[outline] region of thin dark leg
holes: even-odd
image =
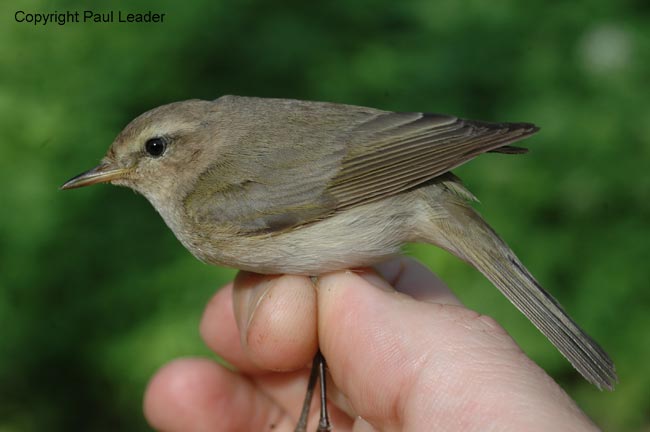
[[[316,381],[319,375],[320,358],[322,358],[319,351],[314,358],[311,370],[306,393],[300,417],[297,425],[294,432],[306,432],[308,417]]]
[[[326,369],[327,367],[325,359],[319,349],[316,355],[314,364],[316,363],[316,359],[319,359],[318,366],[319,375],[320,383],[321,387],[320,388],[321,406],[319,424],[317,432],[327,432],[331,431],[331,425],[327,408],[326,381]]]

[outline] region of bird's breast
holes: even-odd
[[[409,240],[414,231],[412,207],[389,201],[400,201],[403,197],[396,197],[344,210],[329,217],[305,225],[287,229],[280,232],[249,235],[238,233],[235,227],[224,224],[203,224],[179,230],[177,236],[187,249],[204,262],[260,273],[273,274],[282,273],[312,275],[343,269],[372,265],[398,253],[402,244]]]

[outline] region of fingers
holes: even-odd
[[[398,291],[406,294],[417,300],[445,304],[461,305],[460,301],[445,284],[424,265],[413,258],[399,257],[376,266],[375,269],[388,283]]]
[[[228,288],[215,296],[206,310],[201,331],[209,345],[238,368],[255,372],[267,370],[297,370],[307,365],[315,352],[319,337],[334,382],[350,401],[338,405],[350,413],[359,413],[373,428],[409,430],[454,429],[459,428],[458,419],[467,419],[463,428],[479,430],[493,424],[498,429],[509,421],[520,421],[513,430],[549,430],[549,421],[578,423],[588,427],[590,423],[568,397],[544,372],[525,356],[504,330],[491,319],[464,308],[453,294],[423,266],[408,259],[400,259],[378,266],[376,275],[372,270],[338,272],[319,277],[317,291],[309,278],[292,276],[263,276],[245,273],[239,275],[232,290]],[[277,381],[259,375],[256,383],[291,413],[304,395],[304,375],[294,372]],[[236,313],[226,313],[231,307],[231,299]]]
[[[147,420],[156,430],[185,432],[215,430],[291,430],[294,422],[286,416],[283,410],[269,399],[245,378],[226,369],[209,360],[188,358],[177,360],[163,367],[151,380],[145,393],[144,410]]]
[[[567,424],[589,427],[590,423],[560,388],[536,365],[526,357],[503,329],[491,319],[457,305],[457,301],[442,288],[434,290],[442,303],[423,302],[391,290],[387,282],[367,273],[339,272],[320,277],[318,291],[319,333],[321,349],[327,359],[332,379],[349,400],[354,411],[377,429],[410,430],[549,430],[552,425],[560,429]],[[398,278],[396,285],[407,283]],[[388,269],[383,268],[389,279]]]
[[[257,430],[294,431],[306,386],[306,382],[293,374],[270,374],[253,383],[242,375],[230,371],[209,360],[192,358],[174,360],[159,370],[151,380],[145,393],[144,406],[144,413],[147,420],[154,429],[168,432],[217,431],[242,431]],[[337,426],[336,430],[342,432],[352,430],[353,421],[342,412],[335,408],[330,411],[331,419]],[[312,410],[308,424],[316,424],[318,417],[318,410]],[[290,398],[286,399],[281,398],[291,392]],[[289,410],[285,409],[285,405],[290,405]]]
[[[265,276],[242,272],[238,276],[234,284],[230,284],[218,291],[207,305],[201,324],[201,333],[208,346],[240,371],[254,377],[256,388],[274,400],[296,422],[304,399],[310,365],[317,348],[316,323],[316,294],[311,279],[305,277],[285,276]],[[330,414],[337,425],[337,429],[342,431],[351,429],[351,421],[341,410],[331,409]],[[318,416],[317,407],[314,402],[309,423],[314,423]],[[269,370],[292,370],[297,371],[280,374],[268,374]],[[336,394],[333,386],[329,394]]]
[[[309,365],[318,346],[317,329],[316,293],[311,278],[297,276],[271,276],[240,272],[234,282],[219,290],[206,307],[200,327],[201,333],[208,346],[228,362],[242,372],[255,373],[272,370],[278,371],[299,369]],[[424,266],[413,259],[398,258],[377,266],[379,276],[367,271],[363,272],[366,278],[384,278],[398,290],[412,296],[418,300],[451,304],[461,304],[452,292]],[[386,285],[387,289],[393,290],[392,286]]]

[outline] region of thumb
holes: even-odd
[[[447,360],[442,356],[436,356],[437,350],[447,351],[443,345],[448,336],[441,324],[448,320],[450,306],[434,303],[419,302],[404,294],[396,291],[389,283],[371,270],[351,272],[340,272],[322,276],[318,282],[318,331],[321,350],[327,360],[332,380],[341,392],[346,395],[355,413],[379,430],[392,429],[403,430],[405,417],[409,409],[409,401],[414,400],[418,381],[425,368],[436,359],[439,364]],[[468,312],[463,308],[453,305],[454,315],[457,309]],[[423,425],[418,430],[427,430],[429,425]],[[441,365],[435,368],[440,371],[445,367]],[[399,281],[386,277],[395,283]]]
[[[565,393],[536,365],[522,353],[520,349],[501,327],[492,320],[451,301],[442,303],[419,301],[395,290],[384,280],[371,271],[331,273],[320,278],[318,288],[318,329],[321,349],[326,359],[334,383],[347,397],[355,413],[379,430],[435,430],[459,429],[461,419],[465,430],[485,430],[487,425],[502,425],[516,421],[520,430],[542,430],[544,414],[553,413],[551,420],[586,420]],[[394,285],[401,285],[399,276]],[[408,271],[400,277],[408,278]],[[432,283],[436,279],[429,273]]]

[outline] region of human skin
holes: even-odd
[[[145,417],[154,428],[165,431],[245,431],[256,430],[293,431],[303,402],[310,363],[319,345],[327,361],[331,379],[328,388],[330,412],[335,431],[550,431],[588,431],[599,430],[554,381],[526,355],[495,320],[464,307],[448,288],[426,268],[412,259],[398,258],[374,268],[331,273],[319,277],[315,285],[310,278],[297,276],[267,276],[241,272],[233,283],[218,291],[207,306],[201,324],[201,334],[207,345],[235,368],[236,372],[213,361],[199,358],[178,358],[160,369],[151,380],[145,394],[144,407]],[[317,424],[318,410],[314,401],[309,422],[311,429]]]

